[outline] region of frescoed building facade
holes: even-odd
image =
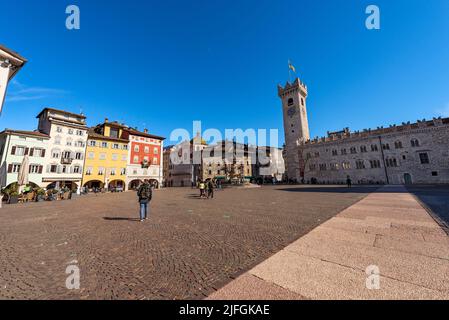
[[[129,140],[124,137],[128,135],[125,132],[126,127],[116,122],[110,122],[106,118],[104,123],[90,129],[88,135],[82,185],[89,189],[98,188],[107,190],[124,191],[127,189],[126,180],[126,173],[128,158]]]
[[[28,179],[30,184],[36,186],[41,187],[45,186],[42,179],[46,163],[45,159],[48,146],[49,136],[40,132],[32,131],[21,131],[7,129],[0,133],[0,181],[1,188],[7,187],[12,184],[17,183],[18,179],[18,175],[22,165],[25,156],[29,157],[29,174]]]
[[[45,157],[45,166],[43,172],[42,182],[47,188],[67,186],[73,190],[80,191],[83,173],[83,169],[88,129],[86,125],[86,116],[56,109],[50,108],[46,108],[41,111],[37,117],[39,121],[38,126],[38,131],[49,136],[48,147]]]
[[[135,189],[146,179],[150,180],[151,183],[157,187],[162,186],[163,174],[163,142],[165,138],[153,135],[148,133],[148,129],[141,132],[132,128],[127,128],[124,133],[124,137],[129,140],[129,146],[126,182],[127,188],[132,190]]]

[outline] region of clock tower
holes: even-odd
[[[299,143],[310,139],[306,103],[307,96],[308,94],[306,85],[298,78],[292,83],[288,82],[284,87],[280,85],[278,87],[278,94],[282,101],[283,117],[284,122],[285,150],[286,158],[285,160],[288,178],[293,179],[300,180],[298,148]]]

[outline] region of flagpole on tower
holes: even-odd
[[[294,66],[291,62],[289,58],[288,62],[289,76],[289,82],[292,82],[291,75],[292,75],[292,71],[296,76],[296,70]]]

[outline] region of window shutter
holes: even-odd
[[[44,149],[42,149],[41,157],[45,157],[46,150]]]
[[[34,153],[34,148],[31,148],[29,153],[30,157],[32,157]]]
[[[46,172],[49,173],[50,173],[51,166],[49,165],[47,165],[46,168]]]
[[[11,151],[11,155],[15,155],[16,150],[16,146],[13,146]]]
[[[24,155],[28,155],[29,153],[29,148],[25,148],[25,150]]]
[[[8,173],[12,173],[13,166],[14,165],[10,164],[8,166]]]

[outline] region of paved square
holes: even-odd
[[[64,201],[5,206],[0,212],[0,299],[201,299],[280,250],[314,228],[374,191],[376,187],[356,187],[349,189],[344,187],[310,186],[298,187],[271,186],[253,189],[230,189],[216,192],[216,198],[212,200],[197,199],[197,190],[185,188],[159,190],[155,191],[151,209],[151,220],[143,223],[138,222],[138,205],[135,193],[91,195],[68,201]],[[66,267],[76,259],[81,275],[81,290],[68,290],[65,285],[67,276]]]

